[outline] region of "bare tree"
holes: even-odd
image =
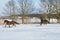
[[[22,16],[22,24],[24,24],[24,19],[26,18],[26,14],[27,16],[29,12],[30,13],[29,11],[31,11],[32,1],[30,0],[19,0],[19,4],[21,9],[20,8],[21,12],[20,12]]]
[[[16,16],[15,17],[16,13],[15,11],[16,9],[15,8],[16,4],[15,6],[15,1],[14,0],[10,0],[6,5],[7,6],[3,9],[5,13],[5,14],[10,16],[10,19],[14,20]]]
[[[59,21],[60,17],[60,1],[58,0],[51,0],[53,1],[50,0],[50,11],[48,11],[52,14],[55,14],[55,16],[51,16],[58,19]]]
[[[43,19],[46,19],[47,18],[48,10],[48,3],[49,5],[48,0],[40,0],[41,3],[40,4],[41,9],[39,10],[41,10]]]

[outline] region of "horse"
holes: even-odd
[[[41,18],[41,20],[40,25],[49,23],[50,22],[46,19]]]
[[[16,24],[20,24],[16,22],[11,20],[10,21],[8,20],[4,20],[5,28],[7,24],[8,25],[10,29],[10,25],[16,26],[14,25]]]

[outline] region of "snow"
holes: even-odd
[[[7,27],[4,27],[4,25],[0,25],[0,40],[60,40],[60,24],[46,24],[48,25],[44,24],[46,25],[43,24],[42,26],[38,24],[19,24],[21,25],[16,25],[16,27],[13,26],[12,28],[12,24],[10,29],[7,25]]]

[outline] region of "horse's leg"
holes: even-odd
[[[6,25],[5,26],[6,28]]]
[[[42,25],[42,22],[39,24]]]
[[[41,22],[40,25],[44,24],[43,23],[43,20],[41,18]]]
[[[15,23],[14,26],[16,27]]]
[[[10,24],[9,27],[10,29]]]
[[[4,23],[5,28],[6,26],[6,24]]]
[[[5,26],[6,28],[6,25]]]
[[[15,23],[14,25],[13,23],[12,25],[16,27]]]

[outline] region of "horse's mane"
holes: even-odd
[[[10,19],[5,19],[5,20],[9,21],[13,21]]]

